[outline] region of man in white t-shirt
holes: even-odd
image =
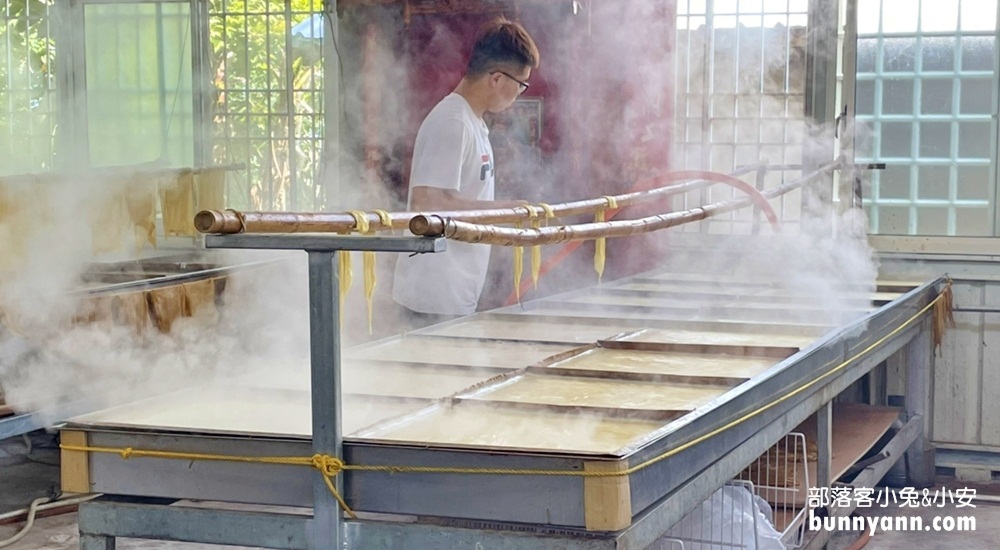
[[[409,182],[408,210],[418,212],[425,212],[509,207],[521,205],[524,201],[494,201],[494,158],[483,116],[485,112],[498,112],[510,107],[527,88],[531,69],[539,65],[539,53],[533,40],[520,24],[499,17],[485,25],[478,34],[463,78],[454,91],[439,102],[422,122],[416,138]],[[449,241],[446,253],[399,256],[395,271],[393,299],[405,308],[413,327],[475,312],[486,278],[490,254],[490,246]]]

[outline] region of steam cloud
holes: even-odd
[[[66,298],[93,258],[89,234],[81,229],[81,219],[95,217],[111,188],[106,181],[74,181],[53,185],[50,210],[29,227],[0,224],[0,250],[24,244],[30,252],[21,268],[0,280],[0,301],[6,316],[27,329],[20,336],[38,347],[35,352],[0,364],[0,384],[9,403],[22,410],[40,409],[77,397],[97,394],[111,403],[261,368],[273,369],[308,363],[308,311],[304,254],[231,278],[216,319],[181,318],[169,334],[149,333],[139,338],[125,326],[58,325],[70,315],[74,302]],[[498,189],[498,197],[553,202],[624,192],[633,182],[665,169],[695,167],[725,171],[769,153],[771,162],[799,161],[806,138],[801,105],[761,93],[743,100],[758,105],[758,118],[788,122],[778,130],[757,119],[756,139],[738,143],[755,149],[734,147],[721,157],[712,140],[687,144],[692,131],[711,132],[725,112],[708,121],[674,100],[689,93],[673,71],[692,67],[662,63],[689,47],[670,38],[672,24],[662,2],[648,0],[569,14],[562,6],[523,12],[520,18],[541,43],[543,60],[538,74],[548,85],[543,123],[556,125],[542,137],[543,156],[522,166],[498,166],[499,171],[519,171],[525,178],[510,188]],[[415,109],[414,96],[431,95],[436,101],[458,83],[468,40],[447,18],[421,20],[416,16],[413,29],[427,34],[426,48],[443,61],[436,68],[453,79],[438,79],[431,90],[418,87],[421,75],[411,74],[408,56],[398,57],[401,36],[366,37],[363,25],[342,35],[341,52],[360,52],[367,39],[372,47],[373,84],[361,79],[361,58],[345,58],[342,94],[346,118],[338,155],[338,173],[328,172],[331,210],[401,208],[409,141],[430,105]],[[812,224],[805,210],[778,238],[767,231],[749,250],[738,241],[701,253],[691,271],[746,274],[748,279],[774,280],[821,303],[830,315],[806,320],[831,325],[847,321],[841,290],[847,285],[862,291],[873,291],[877,267],[864,235],[863,213],[851,211],[828,224]],[[390,296],[392,257],[380,254],[375,336],[367,335],[359,255],[355,254],[355,286],[345,305],[347,344],[395,333],[402,328]],[[542,295],[596,283],[589,254],[579,253],[541,282]],[[483,306],[499,306],[512,288],[508,249],[497,253]],[[666,232],[643,240],[642,255],[669,256],[672,247]],[[732,192],[714,190],[701,198],[689,197],[682,208],[734,196]],[[610,269],[629,258],[614,240],[609,243]],[[363,116],[376,112],[375,141],[370,143]],[[399,14],[385,9],[377,23],[402,24]],[[374,144],[377,163],[365,162],[366,144]],[[790,68],[764,67],[765,78]],[[793,215],[800,196],[786,199]],[[249,257],[230,253],[224,260],[241,261]],[[672,156],[661,151],[683,141]],[[341,24],[357,22],[349,13]],[[710,228],[722,227],[715,221],[702,223]],[[734,52],[716,51],[721,58]],[[744,211],[733,220],[747,219]]]

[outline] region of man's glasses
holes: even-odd
[[[498,73],[503,75],[509,78],[519,84],[519,88],[518,95],[522,94],[531,86],[526,82],[522,81],[518,79],[506,72],[501,70],[497,70],[492,73]]]

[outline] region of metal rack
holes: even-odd
[[[793,432],[788,434],[780,440],[739,475],[736,481],[741,481],[747,484],[749,490],[770,505],[775,528],[780,530],[782,540],[788,548],[796,548],[801,545],[805,518],[809,509],[801,503],[807,503],[805,493],[811,485],[809,477],[807,441],[803,433]],[[781,524],[777,521],[780,516]]]
[[[673,527],[658,541],[663,545],[679,543],[687,550],[725,550],[743,548],[759,549],[760,515],[753,504],[754,484],[747,481],[734,480],[727,483],[702,504]]]
[[[588,531],[566,519],[562,525],[521,519],[540,509],[562,510],[563,515],[582,513],[564,499],[580,479],[540,480],[527,476],[466,480],[412,473],[386,481],[386,475],[349,472],[335,478],[359,509],[386,514],[344,521],[329,491],[318,474],[281,466],[204,464],[193,478],[185,463],[166,460],[123,461],[114,455],[87,455],[93,490],[111,494],[313,506],[314,516],[169,506],[147,499],[141,504],[112,497],[80,506],[81,549],[108,549],[119,536],[285,548],[510,548],[643,549],[654,543],[677,522],[803,420],[818,413],[819,484],[830,486],[831,399],[886,360],[901,362],[910,376],[904,426],[883,451],[891,458],[869,465],[854,482],[872,486],[905,451],[917,482],[934,471],[923,432],[931,351],[927,306],[937,294],[936,281],[921,286],[851,324],[831,332],[808,348],[727,394],[728,398],[690,414],[690,419],[626,457],[633,465],[681,444],[690,444],[688,449],[631,477],[631,524],[618,531]],[[425,463],[542,468],[573,463],[561,457],[433,451],[362,444],[343,444],[337,425],[339,398],[317,388],[339,387],[339,344],[337,340],[337,252],[347,250],[433,252],[444,248],[441,240],[292,235],[208,237],[209,247],[300,249],[309,252],[313,423],[312,442],[262,438],[162,435],[92,429],[90,445],[153,447],[183,440],[188,447],[254,454],[302,456],[312,452],[346,457],[349,463]],[[462,493],[461,513],[451,521],[416,519],[405,505],[419,498],[428,516],[449,517],[445,510],[455,509],[456,491]],[[790,397],[733,425],[733,421],[787,393]],[[213,481],[254,478],[264,487]],[[503,315],[538,315],[517,307],[498,311]],[[520,497],[532,494],[530,507]]]
[[[275,263],[275,260],[248,261],[237,265],[215,265],[196,255],[185,252],[177,255],[154,256],[146,259],[108,264],[94,264],[83,276],[98,279],[106,277],[112,280],[97,287],[68,291],[65,296],[70,299],[111,295],[116,293],[151,290],[214,277],[222,277],[250,269],[254,269]],[[33,431],[47,428],[58,422],[107,407],[108,403],[99,396],[86,395],[70,399],[39,410],[19,412],[11,416],[0,418],[0,440],[23,435]],[[0,363],[17,361],[21,357],[34,353],[43,343],[30,341],[11,332],[5,333],[0,325]],[[76,367],[71,358],[66,357],[66,369]],[[142,273],[149,268],[154,268],[155,273]],[[168,273],[167,266],[177,271]]]

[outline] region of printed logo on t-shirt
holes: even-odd
[[[485,182],[487,174],[492,172],[493,168],[492,160],[490,155],[485,154],[481,156],[482,163],[480,180]]]

